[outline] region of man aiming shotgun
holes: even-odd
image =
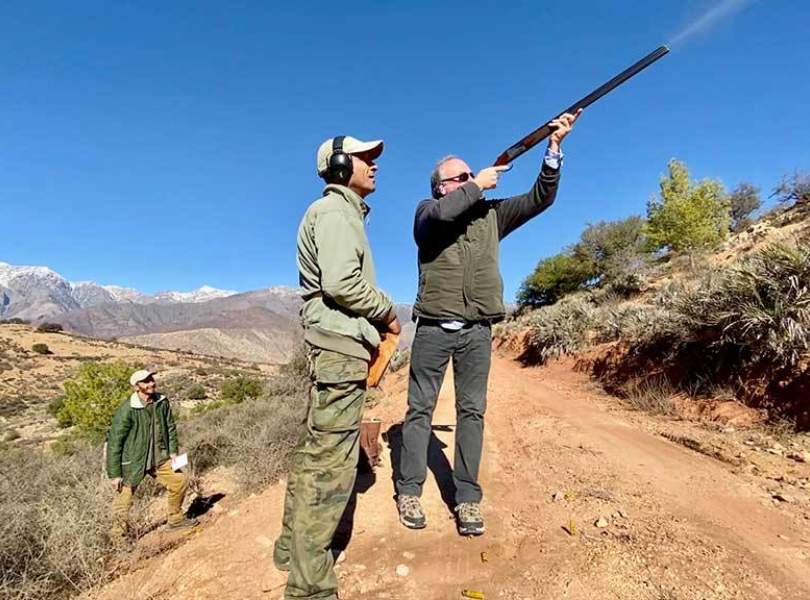
[[[560,144],[571,130],[582,110],[665,55],[669,49],[661,46],[504,151],[491,166],[475,174],[463,160],[452,155],[438,162],[431,176],[432,199],[421,202],[416,209],[414,235],[418,247],[419,285],[414,310],[417,328],[412,348],[407,413],[403,428],[400,473],[396,483],[397,503],[401,524],[417,530],[426,527],[426,517],[419,501],[425,479],[432,417],[448,362],[453,359],[457,417],[453,471],[458,532],[462,535],[482,535],[485,529],[480,506],[482,491],[477,479],[482,451],[487,384],[491,357],[491,324],[504,317],[503,288],[498,261],[499,241],[550,206],[557,193],[562,157]],[[483,192],[496,188],[501,172],[509,168],[508,164],[547,137],[550,141],[537,179],[530,192],[503,200],[487,202]]]
[[[562,158],[560,144],[570,131],[580,114],[580,110],[573,114],[566,113],[551,122],[552,132],[540,172],[531,190],[524,194],[498,201],[485,201],[484,192],[496,188],[500,174],[509,166],[492,166],[474,174],[466,162],[455,156],[446,157],[437,164],[430,179],[433,198],[420,203],[416,210],[414,234],[418,248],[419,288],[414,310],[418,322],[412,350],[407,413],[403,428],[403,443],[399,478],[396,483],[399,520],[407,527],[417,529],[426,527],[426,518],[419,501],[426,476],[427,453],[433,412],[448,363],[452,357],[455,378],[457,417],[453,479],[456,487],[456,511],[459,534],[480,536],[484,531],[484,522],[480,507],[482,492],[477,479],[482,449],[486,393],[491,353],[491,323],[504,318],[503,290],[498,261],[499,241],[551,205],[556,195]]]

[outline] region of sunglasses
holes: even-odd
[[[465,172],[456,176],[442,179],[441,180],[442,183],[453,181],[452,182],[464,183],[474,178],[474,174],[471,172]]]

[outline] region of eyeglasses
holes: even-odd
[[[471,172],[465,172],[460,174],[453,177],[446,178],[439,180],[443,183],[452,181],[453,182],[464,183],[474,178],[474,174]]]

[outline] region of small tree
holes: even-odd
[[[131,394],[132,389],[129,383],[129,377],[136,368],[123,362],[118,361],[109,363],[87,363],[81,366],[76,375],[64,383],[65,394],[63,405],[56,415],[59,421],[75,425],[79,433],[94,442],[100,442],[108,429],[112,416],[122,401]]]
[[[739,231],[747,226],[750,221],[749,216],[761,207],[761,201],[758,188],[747,182],[742,182],[732,191],[729,197],[732,225],[733,231]]]
[[[674,159],[668,163],[668,175],[661,178],[660,186],[660,197],[651,199],[648,205],[648,222],[644,230],[652,249],[665,249],[676,252],[715,247],[727,238],[731,219],[728,199],[720,182],[707,179],[699,182],[691,182],[686,164]]]
[[[564,295],[583,288],[595,275],[595,265],[585,256],[575,254],[572,248],[567,251],[540,261],[532,274],[527,277],[524,281],[518,294],[518,302],[524,306],[538,306],[554,304]]]
[[[618,284],[639,277],[649,262],[649,254],[646,249],[647,243],[644,234],[644,220],[639,216],[632,216],[623,220],[608,222],[601,222],[591,225],[583,231],[580,241],[575,245],[574,254],[583,257],[583,261],[591,261],[594,266],[594,272],[599,284]]]
[[[785,176],[773,191],[772,197],[776,197],[777,201],[783,204],[806,204],[810,203],[810,174],[796,170],[792,176]]]

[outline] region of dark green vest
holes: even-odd
[[[431,232],[429,241],[420,245],[418,254],[419,270],[419,287],[413,315],[432,319],[483,320],[495,321],[504,318],[503,284],[499,269],[499,235],[497,215],[494,205],[481,201],[458,221],[437,225]]]

